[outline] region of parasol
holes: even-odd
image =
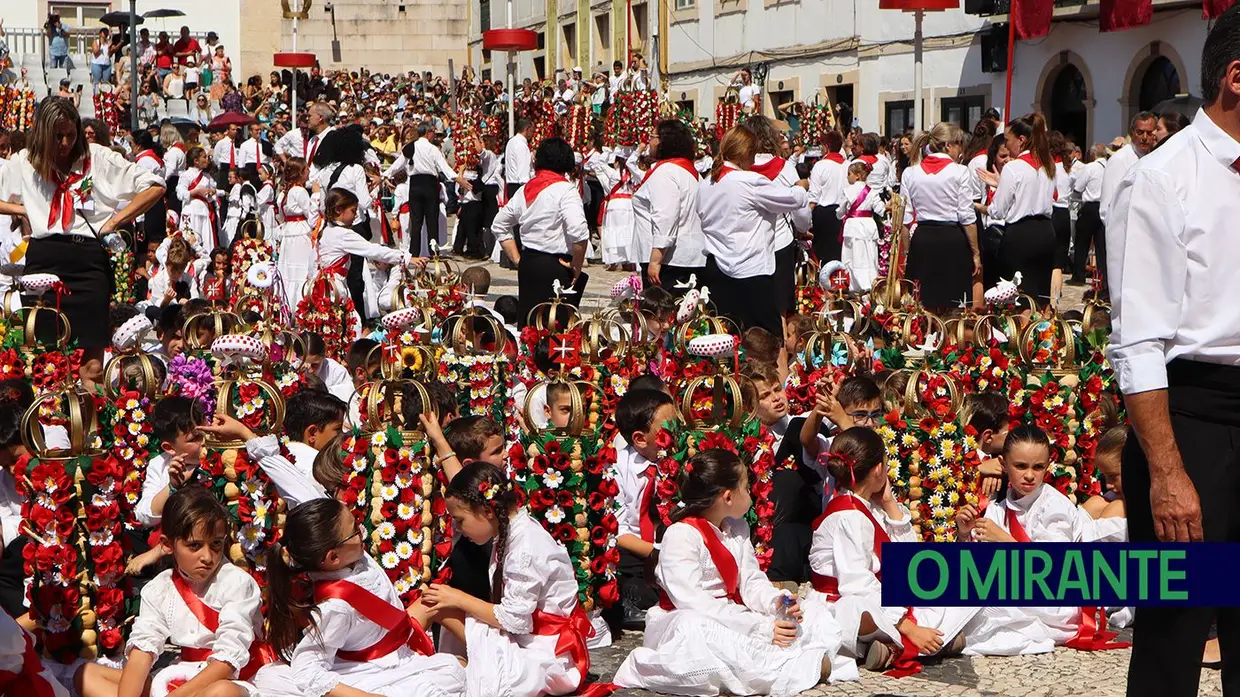
[[[107,12],[99,18],[100,22],[111,27],[127,27],[130,25],[131,13],[122,11]],[[133,18],[136,24],[144,24],[144,18],[140,15]]]
[[[211,120],[207,126],[207,130],[211,131],[216,130],[224,130],[230,125],[245,126],[255,122],[254,118],[247,114],[236,112],[225,112]]]

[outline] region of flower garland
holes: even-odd
[[[126,529],[133,530],[141,527],[135,516],[136,506],[140,498],[147,465],[156,446],[151,439],[153,428],[149,418],[152,406],[150,400],[135,391],[125,391],[113,403],[111,456],[121,464],[124,475],[119,499]]]
[[[0,125],[11,131],[25,131],[33,126],[36,100],[35,92],[31,89],[23,90],[16,87],[8,87],[0,86]]]
[[[717,104],[715,113],[716,133],[716,139],[721,141],[724,134],[740,123],[743,109],[739,102],[724,99]]]
[[[85,528],[86,554],[92,573],[89,579],[94,588],[94,612],[92,617],[89,605],[82,607],[81,619],[83,630],[81,638],[85,653],[91,653],[91,645],[98,645],[94,652],[113,653],[123,645],[123,628],[126,622],[124,598],[130,588],[125,572],[125,551],[122,544],[125,495],[124,484],[128,477],[125,465],[114,456],[110,454],[90,462],[84,484],[79,482],[84,515],[80,516]]]
[[[976,480],[979,461],[976,452],[975,436],[968,436],[955,421],[943,421],[930,417],[915,421],[904,419],[897,411],[888,414],[877,430],[885,445],[888,473],[896,498],[910,509],[912,520],[924,541],[946,542],[955,540],[955,513],[965,502],[977,504]]]
[[[591,150],[592,142],[590,137],[590,122],[591,112],[588,107],[578,104],[574,104],[569,106],[565,119],[564,132],[565,139],[573,148],[577,152],[583,155]]]
[[[81,499],[76,478],[80,461],[52,460],[43,461],[30,457],[17,461],[13,470],[25,476],[16,477],[19,496],[23,498],[22,517],[32,542],[23,549],[24,574],[32,580],[27,594],[31,615],[40,626],[40,638],[47,653],[60,662],[70,663],[82,650],[84,628],[78,616],[84,602],[89,608],[89,598],[83,598],[78,581],[84,562],[79,552],[80,533],[77,527]]]
[[[567,549],[578,583],[578,598],[586,612],[613,605],[619,597],[616,569],[619,559],[619,550],[614,540],[618,529],[615,498],[619,491],[615,478],[616,453],[613,447],[600,445],[601,441],[594,435],[578,437],[557,437],[553,433],[522,437],[522,443],[513,447],[510,453],[513,480],[524,495],[529,513]]]
[[[279,537],[280,529],[275,525],[283,503],[267,475],[249,455],[245,448],[211,448],[205,450],[200,467],[210,478],[209,486],[229,511],[233,519],[236,538],[229,550],[229,559],[235,564],[246,569],[262,588],[266,588],[266,554]],[[281,453],[291,461],[291,455],[282,442]],[[248,425],[247,421],[238,413],[239,420]]]
[[[344,359],[353,340],[356,317],[355,307],[347,292],[339,298],[334,285],[334,275],[319,274],[315,277],[311,292],[303,296],[298,303],[296,314],[296,324],[301,330],[317,333],[323,338],[326,348],[326,355],[337,360]]]
[[[615,102],[609,115],[612,135],[611,139],[617,146],[632,147],[648,142],[651,131],[658,116],[658,93],[653,90],[624,90],[615,94]]]
[[[512,393],[513,375],[508,357],[504,355],[460,355],[448,348],[440,355],[437,372],[440,381],[456,388],[462,416],[467,415],[487,416],[505,427],[514,440],[518,427],[516,416],[517,408]]]
[[[133,282],[134,260],[132,252],[127,247],[119,252],[109,254],[114,277],[114,287],[111,300],[114,304],[123,304],[135,302],[135,298]]]

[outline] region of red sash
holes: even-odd
[[[63,233],[68,234],[73,225],[75,207],[72,187],[79,182],[89,176],[91,164],[89,154],[85,157],[82,173],[62,177],[59,172],[53,171],[52,178],[56,188],[50,202],[48,224],[49,232],[59,221]]]
[[[156,162],[161,169],[165,166],[163,159],[156,154],[154,150],[148,149],[138,154],[135,159],[136,162],[144,157],[150,158]]]
[[[535,174],[523,187],[523,194],[527,208],[531,206],[542,191],[552,184],[569,181],[563,175],[546,170],[539,170]]]
[[[658,162],[648,170],[639,183],[637,189],[641,188],[656,170],[666,164],[673,164],[680,167],[690,173],[696,181],[701,178],[694,165],[691,161],[686,158],[670,158]]]
[[[31,636],[23,631],[23,637],[25,641],[25,647],[23,651],[23,664],[20,672],[16,672],[0,670],[0,695],[20,695],[32,697],[55,697],[56,693],[53,687],[41,674],[43,667]]]
[[[822,159],[834,162],[840,164],[844,164],[845,159],[842,153],[836,152],[825,154]]]
[[[307,220],[307,217],[303,215],[294,215],[290,216],[285,216],[284,218],[285,222],[303,222]]]
[[[401,204],[398,208],[398,213],[401,215],[405,215],[409,214],[410,210],[410,204],[406,201]]]
[[[758,172],[764,176],[769,180],[774,181],[781,173],[786,163],[785,159],[778,157],[774,157],[763,165],[754,164],[750,169],[750,171]]]
[[[1081,611],[1081,621],[1076,634],[1064,644],[1068,647],[1083,651],[1096,651],[1125,648],[1132,645],[1128,642],[1112,642],[1118,633],[1106,631],[1107,623],[1105,608],[1100,607],[1082,606]],[[1005,511],[1009,532],[1016,541],[1022,543],[1033,542],[1018,518],[1014,509],[1008,507]]]
[[[208,215],[212,230],[213,238],[218,232],[218,225],[217,216],[214,199],[208,200],[205,198],[199,198],[206,206],[208,210]],[[197,188],[205,175],[205,172],[200,170],[198,175],[191,183],[187,189],[191,192]]]
[[[739,589],[739,567],[731,552],[726,548],[713,525],[701,517],[688,517],[681,521],[695,528],[702,536],[711,559],[723,582],[727,599],[739,605],[744,605]],[[665,592],[660,591],[660,606],[666,610],[674,610],[675,606]]]
[[[175,588],[192,613],[205,628],[213,633],[218,632],[219,626],[219,612],[204,603],[193,591],[180,573],[174,570],[171,578]],[[251,644],[249,660],[238,676],[239,680],[246,681],[253,677],[262,666],[277,660],[274,649],[264,641],[256,640]],[[210,648],[181,647],[181,660],[194,662],[207,661],[213,656]]]
[[[815,531],[829,515],[847,510],[861,511],[874,527],[874,554],[881,564],[882,558],[882,545],[891,540],[867,506],[855,496],[848,494],[841,494],[831,499],[823,513],[813,524]],[[907,637],[902,635],[903,650],[893,663],[891,669],[884,674],[890,677],[903,677],[919,673],[922,669],[920,663],[915,660],[919,654],[919,650]],[[811,584],[814,589],[826,595],[829,602],[840,600],[837,578],[811,572]],[[910,606],[905,612],[904,618],[915,621],[913,610]],[[881,582],[882,578],[881,569],[874,575]]]
[[[618,194],[619,190],[629,181],[630,177],[629,171],[627,167],[623,167],[619,181],[604,198],[600,204],[597,221],[599,225],[603,225],[608,201],[615,199],[631,199],[633,194]]]
[[[877,156],[871,155],[861,155],[855,158],[855,159],[866,163],[870,165],[871,167],[876,164],[878,160]]]
[[[533,636],[558,636],[555,651],[556,657],[568,656],[573,662],[579,673],[581,682],[577,694],[584,694],[581,689],[586,681],[590,663],[590,659],[586,640],[596,634],[588,616],[578,604],[569,617],[551,614],[536,609],[533,614]],[[593,691],[588,694],[610,694],[610,692],[602,692]]]
[[[859,210],[861,206],[865,201],[871,190],[869,186],[865,186],[858,196],[851,205],[846,214],[846,219],[861,217],[870,217],[868,213],[860,213]],[[843,240],[843,233],[841,232],[840,240]]]
[[[936,174],[953,162],[950,157],[945,157],[928,156],[921,160],[920,166],[923,171],[931,175]]]
[[[387,635],[371,646],[361,650],[351,651],[337,651],[336,656],[344,661],[367,662],[388,655],[403,645],[422,655],[429,656],[435,653],[433,644],[421,626],[412,620],[403,608],[395,607],[355,583],[345,580],[316,582],[314,591],[316,603],[331,598],[342,600],[369,621],[388,631]]]

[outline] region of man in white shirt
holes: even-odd
[[[306,160],[309,170],[309,174],[312,178],[319,168],[313,162],[317,154],[319,146],[323,140],[333,129],[332,123],[336,115],[335,110],[326,103],[318,102],[311,106],[307,118],[307,129],[297,129],[303,139],[300,149],[302,158]],[[309,135],[307,139],[305,133],[308,129]]]
[[[841,259],[842,249],[840,237],[841,222],[837,214],[840,194],[847,183],[847,166],[845,158],[840,151],[843,146],[843,138],[839,131],[832,129],[823,133],[823,155],[814,165],[809,176],[809,198],[812,209],[813,250],[820,263]]]
[[[239,131],[238,126],[234,124],[228,126],[224,135],[216,142],[212,152],[212,159],[216,169],[216,177],[217,187],[226,191],[229,189],[228,180],[228,175],[232,168],[240,166],[239,157],[236,141]]]
[[[1130,142],[1109,157],[1101,183],[1099,215],[1104,227],[1108,220],[1108,216],[1121,182],[1139,159],[1151,151],[1156,143],[1157,116],[1149,112],[1139,112],[1130,119],[1129,136]],[[1097,258],[1105,258],[1107,238],[1114,236],[1106,234],[1105,227],[1095,240]],[[1105,279],[1107,271],[1104,264],[1100,269]]]
[[[1099,212],[1100,208],[1101,190],[1109,152],[1106,146],[1100,143],[1094,145],[1090,151],[1090,161],[1085,164],[1078,164],[1071,173],[1072,189],[1081,202],[1075,227],[1074,256],[1074,275],[1067,283],[1071,285],[1084,285],[1088,279],[1085,270],[1091,243],[1098,242],[1098,251],[1095,262],[1100,272],[1105,265],[1105,246],[1102,242],[1102,224]]]
[[[440,243],[439,217],[440,185],[441,178],[450,181],[454,181],[467,193],[473,185],[463,176],[455,172],[448,164],[440,148],[442,134],[437,132],[431,122],[422,122],[417,127],[418,139],[404,149],[409,174],[409,227],[405,234],[409,240],[411,253],[417,255],[421,247],[421,232],[424,221],[429,239]]]
[[[1240,183],[1235,166],[1240,157],[1240,81],[1236,76],[1240,55],[1240,6],[1234,5],[1215,20],[1202,48],[1201,81],[1204,105],[1190,125],[1140,161],[1120,182],[1106,220],[1110,245],[1106,253],[1113,304],[1113,330],[1108,351],[1138,445],[1123,450],[1124,487],[1130,540],[1137,544],[1240,541],[1240,530],[1230,523],[1237,504],[1235,469],[1240,383],[1240,277],[1233,262],[1240,243]],[[1221,649],[1235,651],[1238,639],[1230,608],[1142,607],[1137,608],[1127,687],[1127,697],[1179,697],[1198,694],[1203,641],[1216,615]]]
[[[238,148],[238,166],[248,170],[254,169],[271,159],[270,155],[263,152],[264,143],[261,137],[262,133],[262,126],[255,123],[248,126],[249,136]]]
[[[528,138],[532,133],[533,124],[530,120],[523,118],[516,121],[516,132],[506,145],[504,153],[504,179],[506,184],[505,198],[511,198],[519,188],[523,185],[533,176],[532,159]]]

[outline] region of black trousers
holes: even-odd
[[[482,233],[482,244],[481,251],[484,256],[490,258],[495,243],[491,228],[498,211],[499,185],[485,185],[482,194],[482,208],[480,225]]]
[[[346,284],[358,315],[363,321],[368,320],[365,303],[365,295],[363,275],[364,259],[357,255],[350,255],[350,265],[346,277]],[[354,231],[369,241],[372,237],[368,220],[357,223],[353,227]]]
[[[704,275],[719,315],[732,319],[742,332],[751,327],[760,327],[769,331],[778,338],[783,336],[782,318],[778,309],[775,274],[737,279],[727,275],[720,270],[713,255],[708,255]]]
[[[813,523],[821,512],[821,496],[818,491],[807,486],[801,474],[796,469],[783,469],[775,472],[772,478],[772,488],[771,499],[775,506],[771,540],[772,558],[766,573],[771,582],[792,581],[800,583],[809,580],[809,553],[813,536]]]
[[[840,239],[841,229],[841,222],[837,216],[838,205],[815,207],[812,212],[812,229],[813,233],[812,246],[814,253],[820,264],[824,264],[829,261],[841,259],[842,243]]]
[[[676,288],[677,284],[686,283],[691,275],[702,273],[702,268],[670,266],[664,265],[660,270],[660,282],[665,291],[676,297],[681,297],[687,292],[688,288]],[[644,287],[652,285],[648,271],[649,263],[641,263],[639,266]]]
[[[1199,496],[1203,537],[1205,542],[1240,542],[1240,403],[1240,368],[1176,359],[1167,366],[1170,420],[1184,467]],[[1213,619],[1217,621],[1217,631],[1223,653],[1222,681],[1224,695],[1240,695],[1240,607],[1151,607],[1136,608],[1132,655],[1129,667],[1127,697],[1190,697],[1198,693],[1202,653]],[[1137,438],[1130,436],[1123,452],[1122,465],[1127,507],[1129,538],[1133,543],[1157,542],[1149,496],[1151,485],[1149,464]]]
[[[1063,271],[1071,271],[1071,260],[1069,256],[1069,250],[1072,234],[1070,211],[1067,206],[1053,206],[1052,211],[1052,225],[1054,229],[1056,241],[1054,267]]]
[[[31,240],[26,257],[26,274],[47,273],[56,274],[69,290],[60,299],[60,310],[69,321],[69,329],[81,348],[97,348],[111,346],[111,329],[109,325],[109,304],[115,281],[108,253],[100,242],[93,237],[78,235],[55,234]],[[42,341],[50,341],[60,332],[59,322],[50,320],[48,313],[41,313],[36,329]],[[56,303],[55,294],[49,291],[44,299],[50,304]]]
[[[492,546],[490,542],[479,546],[463,536],[455,541],[447,563],[452,572],[449,585],[487,602],[491,602],[491,579],[488,572]]]
[[[453,243],[453,252],[458,255],[463,255],[473,257],[481,256],[482,240],[482,220],[483,204],[481,200],[477,201],[463,202],[460,207],[456,234]]]
[[[1086,269],[1091,242],[1094,246],[1095,261],[1100,273],[1105,277],[1106,262],[1105,255],[1105,240],[1103,226],[1099,212],[1100,206],[1099,202],[1086,202],[1081,205],[1078,215],[1075,234],[1074,267],[1074,277],[1079,280],[1088,280]]]
[[[406,236],[409,241],[411,254],[418,257],[421,247],[421,232],[424,221],[429,239],[439,241],[439,199],[440,187],[438,177],[433,175],[415,174],[409,180],[409,228],[406,232]]]
[[[555,280],[559,280],[563,288],[569,288],[572,284],[572,270],[560,261],[570,259],[567,255],[553,254],[527,248],[522,251],[517,271],[519,316],[518,327],[525,327],[530,310],[538,305],[549,301],[554,297],[553,284]],[[582,293],[567,296],[569,304],[579,306]]]

